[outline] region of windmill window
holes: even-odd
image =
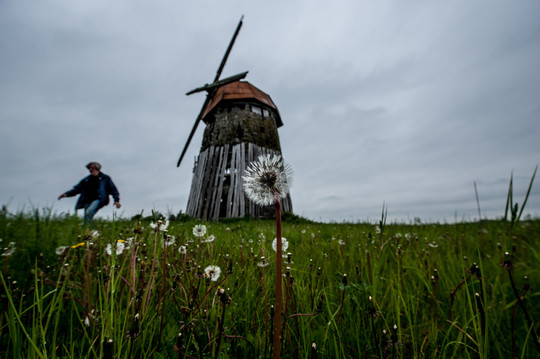
[[[262,115],[262,109],[259,107],[255,106],[251,106],[251,112],[253,112],[259,115]]]
[[[265,117],[269,117],[270,115],[269,111],[265,109],[263,109],[263,116]]]

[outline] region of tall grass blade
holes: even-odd
[[[512,191],[513,193],[513,172],[512,170],[511,175],[508,191],[507,198],[506,202],[504,219],[502,219],[506,222],[508,219],[508,212],[513,204]]]
[[[478,211],[479,217],[479,221],[481,222],[482,220],[480,204],[479,199],[478,192],[477,188],[476,181],[474,181],[474,186],[476,199]]]
[[[538,165],[536,166],[531,179],[529,185],[523,204],[522,203],[521,208],[516,220],[517,223],[520,219],[526,204],[530,194],[535,177],[537,172],[538,166]]]

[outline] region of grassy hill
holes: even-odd
[[[0,296],[0,357],[51,358],[271,358],[275,254],[272,245],[275,234],[275,222],[244,219],[218,223],[206,223],[180,216],[167,221],[160,216],[97,222],[93,230],[82,229],[80,219],[74,216],[58,216],[47,210],[37,210],[31,213],[10,213],[4,208],[0,213],[0,233],[2,252]],[[384,217],[378,225],[366,223],[314,223],[293,215],[285,215],[282,232],[288,244],[283,261],[285,270],[282,357],[290,358],[433,357],[448,358],[539,357],[538,344],[534,337],[540,328],[540,220],[445,224],[385,224]]]

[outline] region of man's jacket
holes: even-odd
[[[101,208],[109,203],[109,195],[113,196],[115,202],[120,202],[119,193],[110,176],[109,176],[101,172],[98,175],[99,183],[98,190],[99,208]],[[75,207],[76,210],[84,208],[85,205],[90,203],[92,196],[88,192],[89,180],[92,175],[89,175],[82,180],[70,190],[66,192],[67,197],[71,197],[80,194],[80,196]]]

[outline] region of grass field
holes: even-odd
[[[5,208],[0,213],[0,233],[2,252],[0,296],[0,358],[270,358],[272,348],[275,254],[272,244],[276,231],[274,220],[239,220],[216,223],[205,223],[182,217],[166,221],[157,214],[152,218],[97,220],[94,231],[81,228],[81,219],[71,215],[57,215],[48,210],[12,213]],[[284,300],[282,358],[537,358],[540,314],[540,220],[504,220],[449,224],[387,224],[383,214],[380,223],[314,223],[285,213],[282,231],[288,244],[283,261]]]

